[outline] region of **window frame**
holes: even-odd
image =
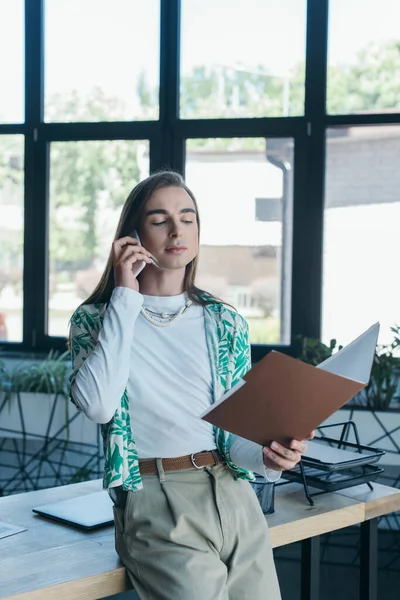
[[[132,122],[44,123],[44,0],[25,0],[25,121],[21,124],[0,124],[0,134],[23,134],[25,139],[24,207],[25,215],[24,242],[23,308],[23,342],[4,342],[0,344],[3,356],[38,356],[52,349],[66,350],[66,339],[47,335],[48,224],[49,214],[48,182],[49,178],[49,145],[54,141],[148,139],[150,144],[150,171],[167,166],[184,173],[185,141],[189,138],[224,137],[291,137],[294,141],[293,221],[291,303],[291,340],[298,334],[319,338],[321,332],[322,274],[325,164],[325,131],[334,126],[400,124],[400,113],[381,113],[334,115],[326,115],[326,97],[329,0],[308,0],[306,20],[306,70],[304,115],[295,117],[204,119],[179,119],[180,33],[181,0],[160,0],[160,69],[159,120]],[[252,345],[252,357],[255,362],[273,348],[292,354],[293,345],[265,345]]]

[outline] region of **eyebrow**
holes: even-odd
[[[145,217],[150,216],[156,214],[168,215],[168,211],[165,209],[154,209],[147,211]],[[180,214],[192,213],[196,215],[196,211],[194,209],[190,208],[184,208],[180,210]]]

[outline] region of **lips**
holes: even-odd
[[[165,248],[165,251],[171,254],[180,254],[186,251],[187,249],[187,247],[183,245],[173,245]]]

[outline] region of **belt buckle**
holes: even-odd
[[[203,469],[206,467],[204,466],[198,466],[196,463],[195,459],[195,455],[193,452],[190,456],[191,464],[192,462],[193,467],[199,470]]]

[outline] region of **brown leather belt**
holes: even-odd
[[[213,451],[202,452],[184,456],[162,459],[162,466],[164,471],[177,471],[193,469],[201,469],[207,466],[212,466],[226,462],[218,452],[213,450]],[[155,458],[148,460],[139,460],[139,468],[141,475],[152,474],[157,474],[158,472]]]

